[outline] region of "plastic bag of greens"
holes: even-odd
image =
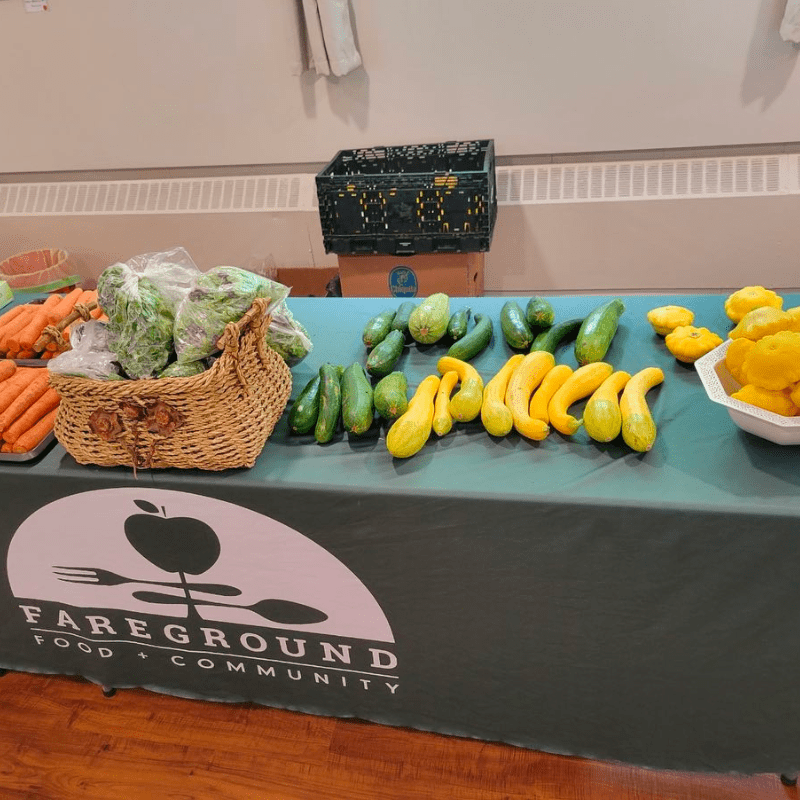
[[[175,314],[174,335],[175,349],[179,363],[195,362],[207,357],[218,350],[217,342],[228,323],[238,321],[251,306],[256,298],[268,299],[268,314],[289,295],[289,287],[244,269],[228,266],[219,266],[196,276],[192,289],[181,301]]]
[[[296,320],[284,300],[273,310],[271,321],[266,336],[266,343],[284,359],[290,367],[294,366],[302,360],[312,349],[313,345],[305,328]]]
[[[134,379],[155,377],[169,362],[173,354],[173,333],[176,307],[189,294],[199,270],[183,248],[137,256],[124,263],[117,263],[107,268],[98,279],[98,303],[108,317],[108,345],[117,356],[125,374]]]
[[[205,363],[200,361],[183,363],[177,361],[172,363],[159,373],[157,377],[190,377],[204,372],[206,369]]]
[[[70,336],[71,350],[64,352],[50,360],[48,367],[51,372],[99,380],[121,380],[120,367],[115,355],[108,347],[108,332],[106,323],[91,320],[72,325]]]

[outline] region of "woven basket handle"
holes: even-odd
[[[228,323],[222,335],[218,340],[217,345],[219,349],[228,354],[233,358],[239,380],[245,389],[249,389],[239,364],[239,350],[242,336],[250,329],[256,334],[257,351],[263,364],[267,365],[265,338],[266,333],[271,321],[271,316],[267,315],[268,301],[262,298],[256,298],[248,311],[236,322]]]

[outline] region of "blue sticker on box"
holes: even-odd
[[[418,283],[416,274],[410,267],[402,265],[398,265],[391,270],[388,277],[389,290],[392,296],[399,297],[413,297],[417,295],[418,289]]]

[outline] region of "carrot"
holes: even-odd
[[[51,310],[54,323],[65,318],[73,311],[75,304],[83,293],[82,289],[77,287],[62,298]]]
[[[34,307],[29,305],[24,305],[25,311],[19,315],[0,330],[0,351],[6,352],[10,349],[8,342],[10,336],[14,335],[24,328],[30,320],[34,312]]]
[[[48,388],[42,396],[36,401],[3,432],[2,437],[6,442],[14,444],[20,436],[32,427],[47,414],[58,406],[60,398],[54,388]]]
[[[58,409],[56,408],[46,415],[27,431],[17,439],[13,446],[13,453],[23,453],[28,452],[41,443],[48,434],[53,430],[54,424]]]
[[[99,306],[90,312],[91,317],[96,320],[103,316],[103,312],[101,308]]]
[[[20,359],[36,359],[39,355],[33,350],[21,350],[16,357]]]
[[[4,432],[8,427],[45,393],[48,387],[49,375],[47,370],[39,368],[37,375],[29,382],[0,415],[0,433]]]
[[[16,368],[16,370],[14,374],[0,385],[0,413],[4,412],[21,392],[26,388],[41,371],[41,368],[26,367]]]
[[[17,368],[15,362],[8,360],[4,361],[0,361],[0,383],[11,377],[15,373]]]
[[[9,453],[13,452],[11,443],[4,442],[0,448],[0,453]]]
[[[52,322],[47,309],[42,308],[34,311],[27,325],[16,334],[9,336],[8,340],[9,350],[31,350],[44,329],[48,325]]]
[[[109,319],[108,316],[104,313],[102,313],[98,318],[97,316],[97,321],[100,322],[108,323]]]
[[[23,304],[13,307],[0,316],[0,328],[3,327],[25,311],[26,305]]]
[[[41,359],[43,360],[47,360],[52,358],[59,354],[53,351],[47,350],[41,354]]]

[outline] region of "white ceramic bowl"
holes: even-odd
[[[782,445],[800,445],[800,417],[785,417],[730,397],[731,393],[736,392],[741,386],[730,374],[725,365],[725,355],[732,340],[727,340],[694,363],[709,399],[726,407],[733,422],[742,429],[774,443]]]

